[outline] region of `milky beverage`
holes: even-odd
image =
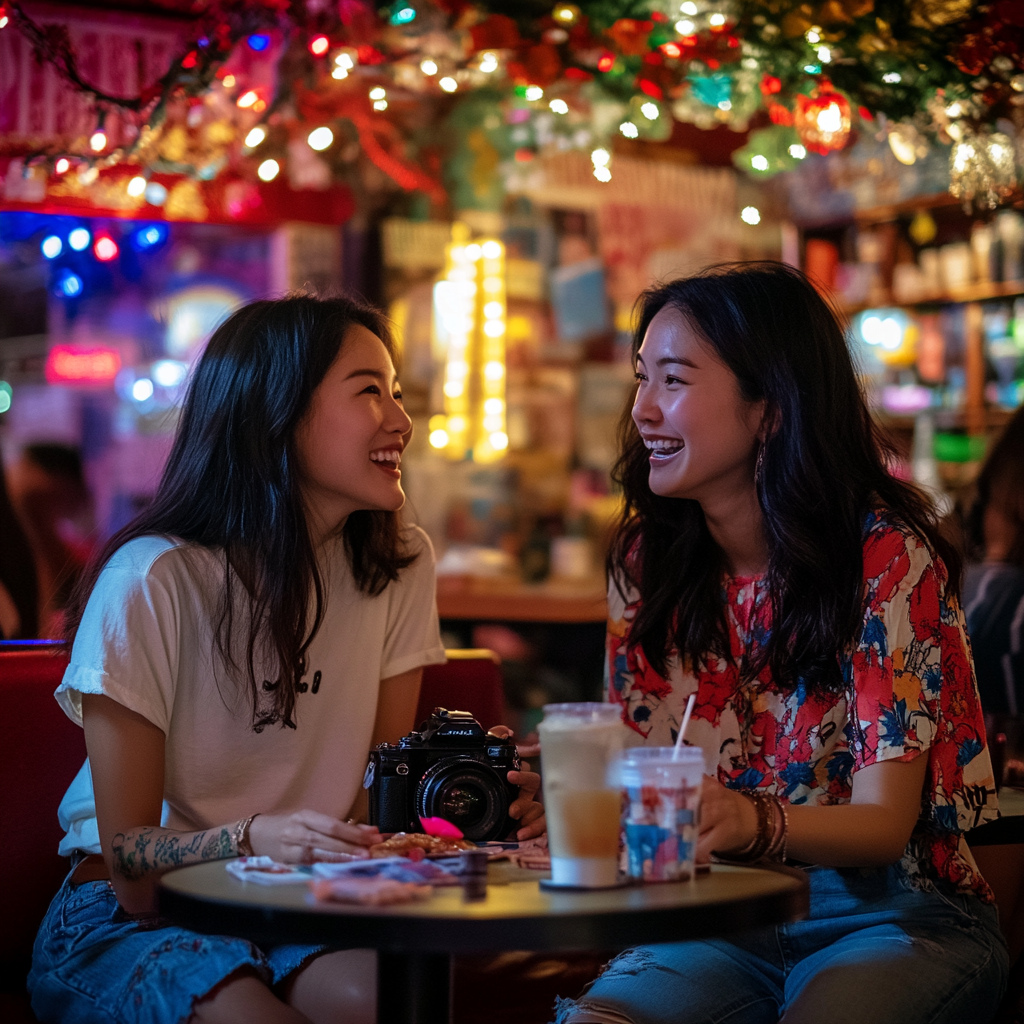
[[[621,800],[618,787],[608,777],[609,763],[622,746],[623,732],[619,709],[608,704],[582,703],[545,706],[545,719],[539,725],[545,805],[552,862],[552,880],[557,884],[591,887],[614,885],[617,879]]]

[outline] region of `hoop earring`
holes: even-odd
[[[762,442],[759,448],[756,461],[754,477],[755,487],[759,486],[764,458],[765,444]]]

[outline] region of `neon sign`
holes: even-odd
[[[103,384],[112,382],[121,368],[121,358],[118,350],[107,348],[82,349],[71,345],[56,345],[49,352],[45,368],[45,375],[48,383],[74,383]]]

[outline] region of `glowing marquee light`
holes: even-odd
[[[445,365],[442,390],[444,412],[429,419],[429,445],[458,461],[469,455],[478,463],[499,460],[507,448],[505,347],[506,343],[505,246],[493,237],[469,243],[469,230],[463,223],[453,226],[453,241],[448,247],[445,275],[434,287],[434,332],[437,348],[444,353]]]
[[[55,345],[50,351],[47,357],[45,368],[46,380],[50,383],[106,384],[112,382],[121,368],[121,358],[117,349],[107,348],[84,349],[71,345]]]

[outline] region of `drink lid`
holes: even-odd
[[[636,747],[621,751],[610,767],[610,781],[614,784],[625,786],[664,785],[677,786],[684,780],[696,785],[703,773],[704,757],[701,747],[684,746],[677,751],[671,747]]]
[[[621,709],[618,705],[598,702],[577,702],[573,703],[550,704],[543,707],[544,717],[539,725],[548,727],[565,728],[592,725],[607,726],[621,721]]]

